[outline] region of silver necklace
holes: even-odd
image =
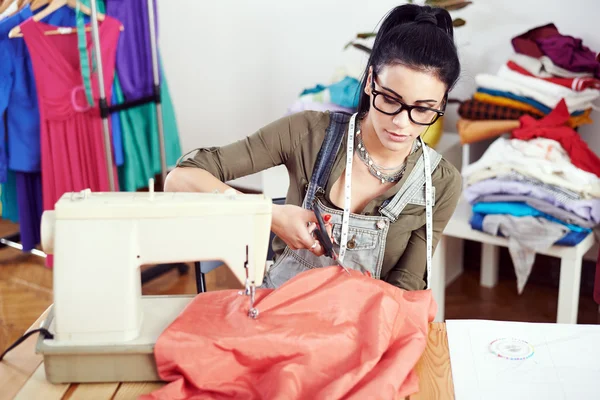
[[[402,177],[406,169],[406,162],[404,162],[400,165],[395,167],[383,167],[376,164],[368,152],[362,139],[361,131],[359,128],[356,133],[358,154],[359,157],[368,168],[370,173],[381,181],[382,185],[387,182],[390,183],[399,181]],[[388,173],[384,171],[394,171],[396,172]],[[414,150],[414,145],[411,152],[411,154]]]

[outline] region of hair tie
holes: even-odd
[[[437,26],[438,22],[436,16],[430,13],[424,12],[422,12],[415,17],[414,22],[419,23],[423,22],[424,23],[430,23]]]

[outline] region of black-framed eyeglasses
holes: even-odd
[[[408,105],[391,95],[375,90],[375,83],[376,77],[374,72],[371,84],[373,97],[372,104],[375,109],[384,114],[389,115],[396,115],[400,113],[404,110],[407,110],[410,121],[418,125],[428,126],[434,124],[439,118],[445,114],[446,111],[427,107]],[[446,94],[442,103],[442,104],[446,104]]]

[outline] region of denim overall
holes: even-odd
[[[349,219],[348,240],[343,263],[347,268],[370,273],[373,278],[380,279],[387,236],[390,224],[396,221],[407,204],[426,205],[425,194],[425,174],[424,157],[420,157],[399,192],[390,200],[386,200],[378,211],[380,215],[368,216],[351,213]],[[330,214],[333,230],[334,250],[339,254],[343,211],[326,207],[317,196],[318,193],[326,193],[324,189],[331,173],[335,158],[349,123],[351,115],[336,112],[331,114],[330,123],[323,143],[318,155],[313,172],[303,203],[303,208],[310,209],[317,206],[322,214]],[[300,273],[314,268],[335,265],[335,261],[325,256],[316,256],[307,249],[292,250],[287,246],[266,274],[262,287],[277,288],[285,282]],[[418,139],[424,151],[428,151],[432,171],[436,168],[442,157]],[[435,192],[432,187],[432,207],[435,200]],[[353,136],[356,132],[347,132]]]

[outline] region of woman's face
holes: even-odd
[[[412,146],[414,140],[429,127],[411,121],[407,110],[403,109],[398,115],[388,115],[383,112],[394,113],[403,105],[426,107],[441,110],[443,100],[446,90],[446,85],[432,73],[415,70],[402,65],[394,65],[392,66],[384,66],[376,75],[371,67],[364,93],[370,96],[370,108],[367,116],[381,144],[390,151],[405,151]],[[438,117],[435,112],[420,108],[411,110],[412,119],[418,122],[429,122]],[[374,98],[376,107],[372,106]]]

